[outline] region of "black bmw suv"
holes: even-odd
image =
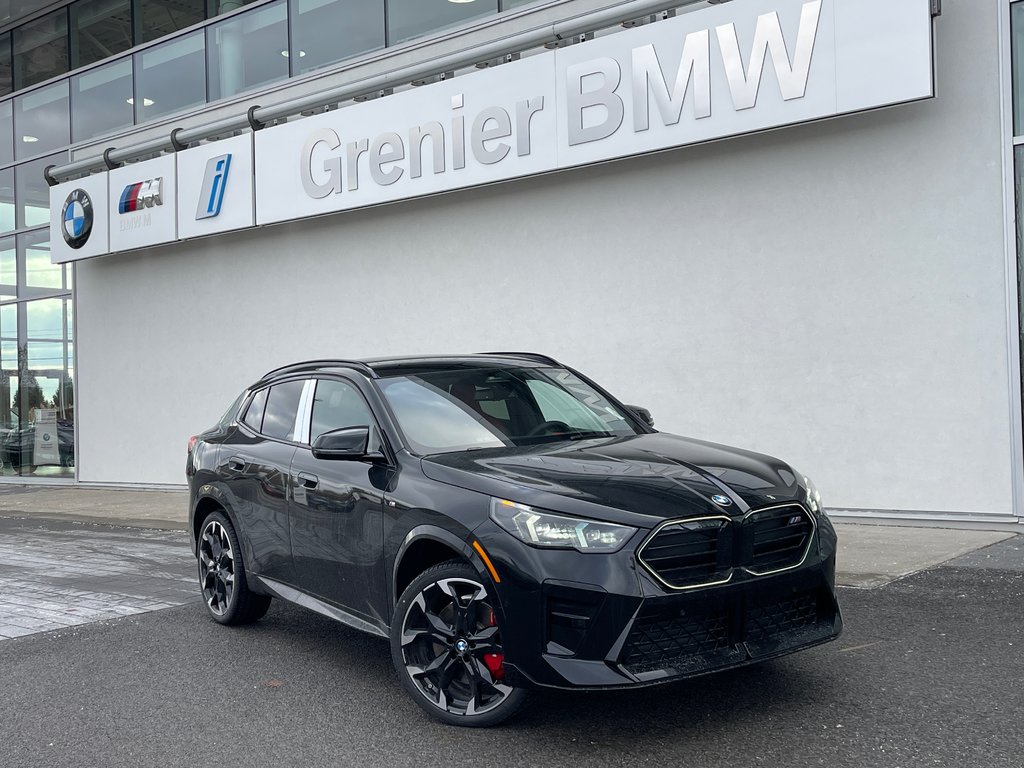
[[[531,687],[620,689],[664,682],[763,660],[833,640],[842,626],[834,585],[836,537],[812,483],[785,463],[764,455],[657,432],[646,410],[622,404],[583,375],[540,354],[500,353],[479,355],[304,362],[271,371],[242,394],[215,427],[189,440],[190,529],[203,598],[213,619],[225,625],[256,621],[275,596],[387,639],[403,686],[425,711],[447,723],[478,726],[497,724],[520,709]]]

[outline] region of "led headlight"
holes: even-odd
[[[573,548],[584,553],[611,553],[619,550],[637,530],[632,527],[578,518],[566,517],[538,510],[526,505],[492,497],[490,517],[500,527],[525,543],[533,546],[549,548]]]
[[[814,483],[808,477],[803,476],[807,497],[807,503],[811,511],[818,514],[825,514],[822,505],[821,496]]]

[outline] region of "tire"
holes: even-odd
[[[403,686],[417,704],[429,715],[447,724],[471,727],[488,727],[503,722],[517,713],[525,703],[527,691],[504,684],[503,653],[497,615],[493,609],[494,589],[489,581],[485,582],[469,564],[458,561],[449,561],[432,567],[413,580],[399,599],[390,633],[392,658]]]
[[[231,523],[223,511],[212,511],[203,521],[197,544],[197,553],[199,585],[207,610],[213,620],[226,625],[237,625],[253,623],[266,614],[271,602],[271,597],[254,593],[249,589],[245,569],[237,536]]]

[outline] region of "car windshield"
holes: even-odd
[[[638,434],[629,419],[601,394],[570,371],[559,368],[481,368],[450,369],[386,377],[378,382],[412,450],[420,455],[488,448],[514,447],[565,440],[616,437]]]

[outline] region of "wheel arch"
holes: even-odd
[[[459,560],[471,565],[484,579],[489,577],[480,559],[474,552],[468,540],[462,539],[451,531],[432,525],[421,525],[409,531],[399,548],[393,564],[390,595],[392,611],[405,588],[421,573],[434,565],[453,559]]]

